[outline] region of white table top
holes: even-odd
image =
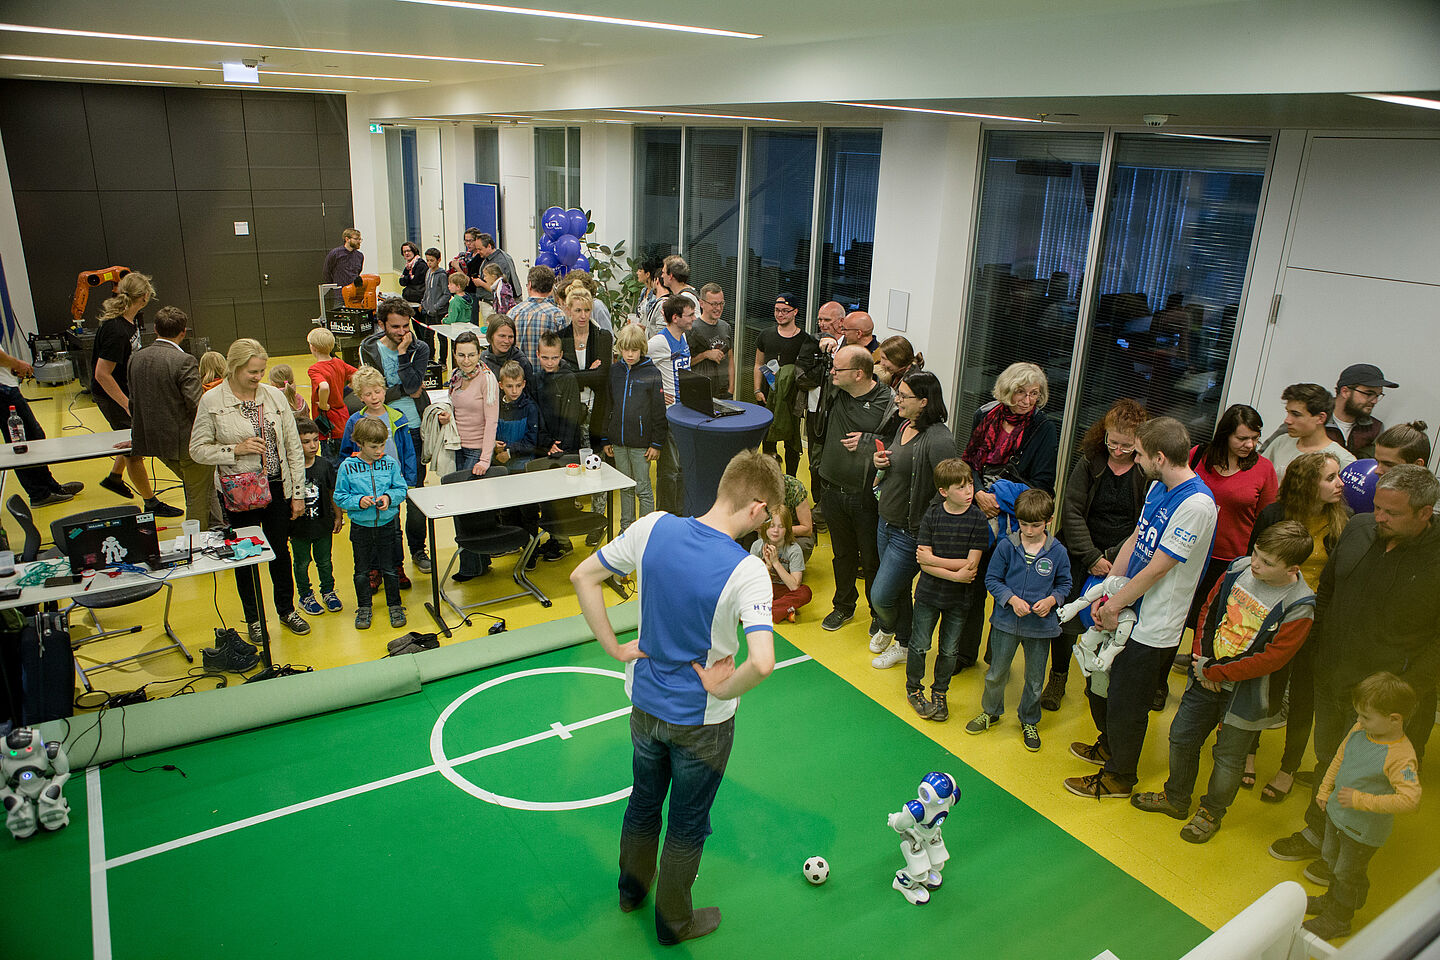
[[[26,441],[28,448],[24,454],[14,453],[14,444],[6,442],[0,447],[0,469],[12,469],[83,460],[126,454],[130,452],[131,430],[125,430],[63,435],[58,437]]]
[[[192,562],[147,575],[125,571],[113,577],[104,572],[98,572],[74,585],[47,587],[43,585],[24,587],[19,598],[0,601],[0,610],[66,600],[74,597],[99,595],[110,591],[190,577],[203,576],[267,562],[276,557],[265,541],[262,528],[256,526],[237,529],[237,538],[256,537],[264,543],[260,554],[242,559],[221,560],[198,552],[201,547],[224,542],[218,533],[203,532],[197,536],[196,551]],[[0,587],[11,587],[32,564],[17,563],[15,577],[0,580]],[[175,541],[161,541],[162,554],[175,549]]]
[[[474,333],[478,338],[482,348],[488,345],[487,338],[478,325],[470,323],[456,323],[426,324],[422,323],[421,325],[448,339],[453,340],[463,333],[467,332]]]
[[[540,472],[515,474],[453,484],[442,484],[410,489],[406,497],[430,520],[466,515],[477,512],[610,492],[633,487],[636,482],[608,464],[603,463],[598,471],[583,471],[580,477],[570,477],[563,467]]]

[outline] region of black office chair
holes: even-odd
[[[76,656],[76,670],[87,692],[93,689],[88,674],[124,663],[176,649],[192,664],[194,659],[175,633],[169,620],[173,591],[171,583],[157,579],[116,590],[76,596],[62,612],[68,618],[77,607],[88,612],[96,630],[94,634],[78,640],[71,638],[74,651],[87,644],[113,636],[137,633],[144,629],[142,625],[106,630],[97,618],[96,610],[119,607],[145,600],[161,591],[165,590],[165,603],[162,623],[165,633],[172,642],[165,646],[94,665],[86,668]],[[72,524],[138,514],[141,510],[134,506],[119,506],[80,512],[51,522],[52,539],[58,544],[63,542],[65,527]]]
[[[33,514],[29,505],[19,494],[13,494],[6,502],[6,507],[20,528],[25,538],[24,545],[17,558],[21,562],[28,562],[40,559],[43,542],[41,533],[35,524]],[[60,556],[59,550],[52,550],[47,553],[55,557]]]
[[[520,527],[503,522],[495,510],[454,517],[456,548],[441,576],[439,590],[442,598],[459,616],[466,617],[465,610],[530,595],[548,607],[552,602],[526,578],[525,565],[536,548],[539,538]],[[458,559],[462,548],[491,557],[520,551],[512,577],[521,590],[511,594],[466,604],[457,603],[445,588]],[[442,479],[442,484],[483,481],[484,477],[477,477],[467,470],[447,474]]]
[[[541,505],[539,522],[541,530],[553,536],[562,538],[585,537],[608,530],[610,522],[604,513],[584,511],[575,506],[574,497],[545,502]],[[564,467],[566,462],[579,462],[576,457],[558,459],[544,458],[533,460],[526,466],[526,472],[537,472]]]

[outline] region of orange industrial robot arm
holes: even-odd
[[[82,325],[90,291],[91,288],[107,282],[114,285],[130,272],[130,268],[121,266],[113,266],[99,270],[79,272],[71,306],[71,314],[76,326]]]

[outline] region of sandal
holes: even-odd
[[[1291,787],[1282,789],[1275,785],[1273,779],[1262,788],[1260,798],[1263,802],[1272,803],[1278,803],[1283,801],[1294,787],[1294,776],[1283,770],[1277,773],[1277,777],[1281,774],[1286,774],[1292,777]]]
[[[1256,782],[1256,773],[1253,767],[1254,759],[1254,754],[1247,756],[1247,763],[1251,765],[1253,769],[1244,770],[1240,779],[1240,786],[1245,789],[1253,789]]]

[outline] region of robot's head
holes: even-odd
[[[943,772],[931,772],[924,777],[919,787],[919,798],[927,805],[959,799],[960,792],[957,784],[952,776]]]
[[[9,757],[14,758],[28,757],[35,751],[38,740],[33,729],[27,728],[20,728],[10,732],[6,737],[5,742],[6,752]]]

